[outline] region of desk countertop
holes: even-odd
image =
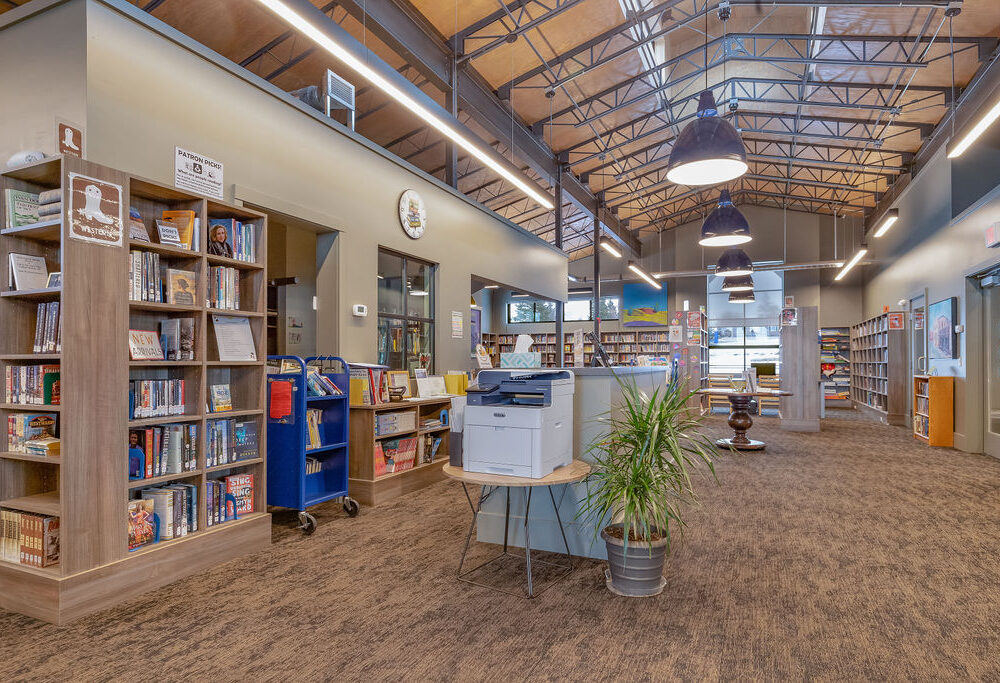
[[[543,478],[535,479],[524,477],[483,473],[467,472],[464,469],[447,464],[443,466],[443,473],[448,477],[464,483],[485,486],[526,487],[559,485],[581,481],[591,472],[591,465],[581,460],[573,460],[569,465],[560,468]]]

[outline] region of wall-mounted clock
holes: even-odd
[[[420,195],[414,190],[405,190],[399,198],[399,216],[401,225],[406,234],[413,239],[419,239],[425,232],[427,221],[426,210],[424,202]]]

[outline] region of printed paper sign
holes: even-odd
[[[451,338],[463,338],[464,321],[463,315],[461,311],[451,311]]]
[[[70,193],[69,201],[70,237],[79,240],[112,247],[120,247],[123,243],[122,188],[118,185],[74,173],[69,173]]]
[[[701,346],[701,331],[696,329],[695,330],[689,329],[687,339],[687,344],[690,346]]]
[[[904,314],[900,312],[888,313],[888,329],[899,330],[904,329]]]
[[[923,310],[915,310],[912,315],[913,326],[915,330],[922,330],[924,327],[924,314]]]
[[[793,308],[783,308],[781,314],[781,326],[797,326],[797,309]]]
[[[175,146],[175,176],[174,183],[176,188],[201,194],[223,200],[223,164],[207,157],[183,149]]]
[[[683,332],[682,327],[678,324],[669,326],[668,341],[674,343],[678,343],[683,342]]]
[[[578,329],[573,332],[573,367],[583,367],[585,363],[584,358],[584,333],[582,329]]]
[[[784,308],[791,308],[795,306],[794,301],[794,295],[788,295],[784,297]]]
[[[701,329],[701,313],[697,311],[689,311],[687,314],[687,325],[689,329]]]

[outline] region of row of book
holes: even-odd
[[[255,483],[253,473],[241,473],[228,476],[220,479],[208,480],[206,484],[207,509],[206,526],[213,526],[236,518],[240,515],[255,512],[254,499]],[[232,500],[228,500],[228,496],[233,496]]]
[[[330,378],[323,374],[315,367],[307,367],[306,380],[308,395],[316,397],[339,395],[344,394],[341,390]]]
[[[60,365],[6,365],[5,373],[6,402],[11,404],[44,405],[60,405]]]
[[[206,466],[210,467],[234,463],[244,460],[259,458],[258,433],[256,420],[217,419],[209,421],[207,429],[208,439],[206,457]]]
[[[208,299],[207,304],[210,308],[233,310],[240,310],[240,273],[238,269],[220,266],[209,268],[208,289]]]
[[[410,409],[409,411],[391,412],[376,414],[375,419],[375,436],[395,434],[401,432],[414,431],[416,428],[416,411]]]
[[[415,436],[403,439],[396,439],[377,441],[374,455],[375,477],[391,473],[405,471],[414,467],[417,454],[418,440]]]
[[[60,314],[60,301],[44,303],[39,303],[37,309],[35,334],[33,344],[33,353],[61,353],[61,342],[62,328]]]
[[[186,380],[182,379],[154,380],[133,380],[129,382],[129,419],[141,419],[172,416],[184,414],[186,409]]]
[[[156,253],[137,250],[130,250],[129,279],[129,300],[164,303],[164,291],[160,265],[160,255]]]
[[[1,509],[0,514],[0,559],[8,562],[41,568],[54,566],[59,563],[60,553],[59,528],[59,518],[7,509]]]
[[[388,383],[385,366],[374,366],[362,364],[351,364],[349,370],[349,392],[351,405],[378,405],[389,402]]]
[[[211,218],[209,222],[209,236],[208,253],[212,255],[221,256],[252,263],[256,262],[256,229],[254,225],[243,223],[235,219],[225,219]]]
[[[164,319],[160,321],[160,341],[163,359],[171,361],[195,360],[195,321],[192,317]]]
[[[307,457],[305,461],[305,475],[319,474],[322,470],[322,461],[316,458]]]
[[[199,244],[200,228],[200,218],[195,211],[187,209],[162,210],[160,219],[154,219],[159,243],[176,247],[187,250],[193,250],[195,245]],[[140,211],[134,205],[129,211],[129,235],[131,239],[147,242],[152,242]]]
[[[140,491],[140,498],[128,501],[129,533],[129,551],[154,542],[156,526],[152,516],[155,515],[159,523],[159,540],[170,540],[183,537],[198,530],[198,485],[180,482],[156,487],[145,488]],[[150,534],[150,524],[154,533]]]
[[[306,411],[307,427],[307,440],[306,449],[312,449],[319,448],[324,445],[323,442],[321,428],[323,411],[320,409],[309,409]]]
[[[196,424],[168,424],[157,426],[151,426],[144,429],[129,429],[128,472],[129,480],[138,480],[193,471],[197,469],[198,428]]]
[[[23,453],[41,456],[57,456],[61,454],[60,440],[57,436],[57,415],[52,413],[44,413],[30,414],[20,413],[8,415],[7,444],[8,452]]]
[[[421,463],[427,464],[433,462],[440,448],[443,439],[429,434],[421,437],[420,447]]]

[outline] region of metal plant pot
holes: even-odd
[[[633,597],[655,596],[662,592],[666,582],[663,572],[668,542],[666,538],[651,543],[630,541],[626,550],[624,540],[607,534],[607,528],[621,528],[622,524],[614,524],[602,530],[601,535],[606,544],[608,560],[608,570],[606,574],[607,586],[612,592],[622,596]]]

